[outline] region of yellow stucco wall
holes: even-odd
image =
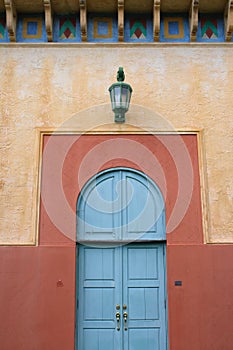
[[[206,200],[204,204],[208,221],[207,242],[216,242],[228,243],[233,242],[233,161],[233,101],[232,97],[233,85],[233,44],[210,45],[206,44],[154,44],[134,45],[120,44],[116,45],[86,44],[63,45],[55,44],[44,45],[3,44],[0,49],[0,91],[1,103],[0,107],[1,129],[1,173],[0,244],[33,244],[36,240],[36,228],[39,145],[39,129],[85,130],[95,126],[101,130],[132,131],[134,127],[111,125],[113,118],[109,103],[108,88],[115,80],[116,72],[119,66],[124,66],[127,81],[133,88],[132,104],[127,116],[127,123],[155,131],[194,130],[202,130],[203,169],[200,170],[204,176]]]

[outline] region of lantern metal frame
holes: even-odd
[[[132,87],[128,84],[124,82],[125,76],[124,72],[123,67],[119,67],[118,73],[117,74],[117,78],[118,82],[111,85],[109,88],[110,97],[111,101],[112,109],[115,114],[115,122],[118,123],[124,123],[125,121],[125,113],[128,111],[130,103],[132,91]]]

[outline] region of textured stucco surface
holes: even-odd
[[[208,242],[233,242],[233,224],[232,220],[233,194],[233,164],[232,160],[233,150],[233,105],[232,101],[233,79],[233,48],[232,44],[211,46],[205,45],[177,45],[120,46],[89,45],[69,46],[28,46],[6,45],[1,47],[0,54],[1,61],[0,74],[1,168],[0,243],[5,244],[23,244],[35,242],[36,230],[38,164],[39,156],[39,135],[38,128],[46,129],[63,127],[69,130],[77,129],[84,130],[93,126],[101,128],[101,124],[112,123],[113,117],[109,104],[108,88],[115,80],[116,72],[119,66],[124,66],[127,81],[133,88],[132,106],[127,117],[128,122],[135,125],[156,130],[184,130],[203,129],[204,166],[205,182],[207,197],[208,229]],[[128,126],[118,126],[120,131]],[[108,129],[117,126],[109,124]]]

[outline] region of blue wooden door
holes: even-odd
[[[157,187],[144,174],[126,169],[115,169],[96,176],[84,188],[78,202],[77,211],[77,230],[79,243],[77,265],[78,280],[77,293],[77,344],[78,350],[143,350],[166,350],[165,289],[165,282],[164,243],[157,242],[164,239],[165,233],[164,206],[161,194]]]
[[[165,292],[164,244],[145,243],[138,243],[119,247],[102,248],[83,246],[79,246],[79,271],[78,294],[78,350],[143,350],[166,350]]]

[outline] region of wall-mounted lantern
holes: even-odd
[[[130,85],[126,83],[124,83],[125,76],[124,72],[123,67],[119,67],[119,69],[117,73],[117,80],[118,82],[111,85],[109,89],[111,102],[112,106],[112,109],[115,114],[115,122],[118,123],[124,123],[125,121],[125,113],[128,111],[132,92],[132,89]]]

